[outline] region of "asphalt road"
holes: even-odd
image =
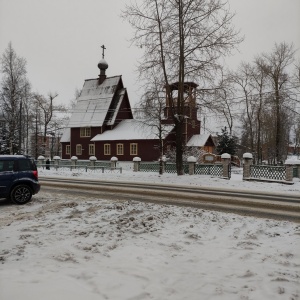
[[[40,176],[41,190],[49,192],[89,196],[92,197],[100,197],[104,199],[119,200],[131,200],[173,205],[189,206],[212,210],[235,213],[243,215],[249,215],[259,217],[286,220],[300,223],[300,197],[286,194],[236,190],[222,189],[218,188],[193,187],[157,184],[139,183],[130,182],[75,179],[50,178]]]

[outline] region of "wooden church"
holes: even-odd
[[[144,161],[154,161],[159,159],[159,142],[158,133],[150,126],[145,126],[141,120],[136,120],[133,116],[127,91],[123,84],[122,76],[107,77],[106,72],[108,65],[104,58],[104,52],[102,58],[98,64],[100,71],[98,78],[85,80],[82,90],[71,116],[68,126],[64,131],[61,139],[62,151],[62,159],[68,159],[75,155],[80,159],[88,160],[90,156],[96,156],[98,160],[110,160],[111,156],[116,156],[119,161],[131,161],[134,157],[138,156]],[[200,122],[197,118],[196,93],[196,84],[188,81],[185,85],[186,102],[185,113],[186,117],[184,135],[184,140],[187,145],[192,139],[194,147],[214,147],[213,141],[210,135],[203,137],[200,133]],[[164,110],[165,119],[162,121],[164,128],[163,144],[165,152],[175,145],[175,132],[168,97],[166,97],[166,106]],[[172,92],[176,92],[179,85],[175,83],[170,86]],[[202,145],[197,145],[196,140],[201,140]]]

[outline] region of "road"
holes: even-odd
[[[199,187],[141,183],[117,181],[110,181],[75,179],[66,179],[40,176],[40,181],[42,190],[69,194],[84,195],[93,197],[100,196],[104,199],[131,200],[173,205],[189,206],[218,211],[229,212],[266,218],[271,218],[283,220],[287,220],[300,223],[300,197],[293,195],[279,194],[254,191],[247,191]]]

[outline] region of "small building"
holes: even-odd
[[[199,150],[203,150],[208,153],[214,153],[214,151],[216,146],[212,137],[210,134],[195,134],[197,135],[193,135],[187,143],[186,147],[195,147],[199,149]]]

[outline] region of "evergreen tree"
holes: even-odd
[[[236,138],[229,135],[227,130],[226,125],[223,130],[222,128],[222,134],[217,136],[219,137],[218,138],[217,153],[220,155],[224,153],[227,153],[231,155],[235,155],[237,151],[237,143]]]

